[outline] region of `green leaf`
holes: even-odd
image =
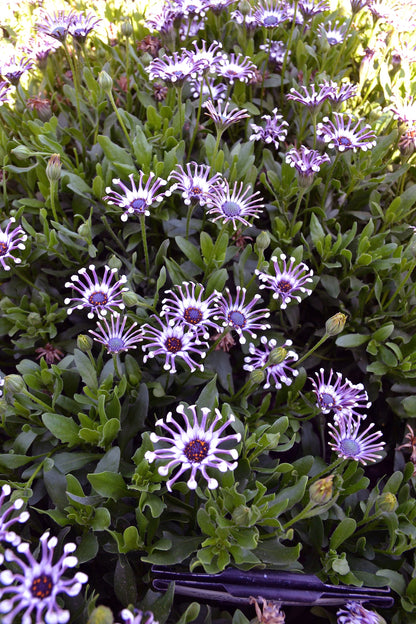
[[[205,264],[201,256],[200,249],[194,245],[186,239],[180,236],[176,236],[175,240],[178,246],[186,256],[192,262],[199,268],[202,270],[205,270]]]
[[[199,409],[206,407],[212,410],[218,406],[218,400],[217,377],[216,373],[211,380],[203,389],[200,394],[196,403]]]
[[[134,164],[130,154],[126,150],[110,140],[109,137],[101,135],[102,136],[98,136],[98,142],[103,150],[105,155],[111,163],[119,163],[125,165],[130,168],[131,172],[135,170]]]
[[[99,473],[91,473],[87,475],[87,478],[93,487],[101,496],[112,499],[116,501],[129,493],[123,478],[120,474],[106,471]]]
[[[371,337],[370,335],[352,334],[346,334],[337,337],[336,342],[337,346],[348,348],[352,348],[357,347],[367,342]]]
[[[33,458],[29,456],[11,453],[5,454],[0,454],[0,467],[5,469],[12,470],[20,467],[28,463],[33,461]]]
[[[99,441],[99,446],[105,449],[110,445],[117,436],[117,435],[120,430],[120,422],[117,418],[112,418],[105,423],[102,429],[102,432]]]
[[[338,547],[354,533],[356,529],[356,521],[351,518],[344,518],[338,525],[334,531],[330,539],[330,548],[336,551]]]
[[[114,589],[117,597],[123,605],[135,604],[137,600],[137,583],[135,574],[126,556],[122,554],[120,554],[116,565],[114,577]]]
[[[79,443],[79,427],[71,417],[52,413],[44,413],[42,416],[42,421],[49,431],[58,439],[62,442],[66,443],[70,446],[73,446]]]
[[[84,353],[78,349],[74,349],[74,358],[77,370],[81,376],[82,380],[89,388],[93,389],[97,389],[98,385],[97,374],[95,369],[87,354]]]

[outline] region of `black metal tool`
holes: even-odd
[[[391,607],[395,601],[390,594],[390,587],[375,588],[340,585],[331,585],[324,583],[314,575],[274,570],[256,569],[245,571],[233,568],[228,568],[221,573],[211,574],[196,572],[185,572],[165,566],[154,565],[152,569],[153,587],[159,590],[166,590],[170,582],[175,581],[175,593],[193,598],[236,605],[248,604],[250,596],[259,597],[288,605],[339,605],[351,601],[366,603],[381,607]]]

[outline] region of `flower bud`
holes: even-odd
[[[251,513],[250,508],[245,505],[239,505],[232,513],[232,519],[237,526],[241,526],[245,527],[250,526]]]
[[[279,364],[285,360],[287,354],[287,350],[283,347],[275,347],[271,352],[269,356],[269,358],[267,362],[268,365],[274,365]]]
[[[342,332],[344,328],[347,318],[345,314],[339,312],[327,320],[325,326],[325,331],[328,336],[335,336]]]
[[[309,490],[310,500],[314,503],[318,505],[322,505],[330,501],[333,495],[333,483],[334,475],[329,475],[329,476],[318,480],[310,486]]]
[[[243,1],[239,3],[239,9],[241,13],[243,16],[251,14],[252,8],[248,0],[241,0]]]
[[[258,251],[263,251],[268,248],[271,242],[270,236],[268,232],[267,231],[263,231],[257,236],[256,241],[256,246]]]
[[[98,78],[98,82],[101,88],[106,92],[112,91],[113,81],[111,77],[106,71],[103,70],[99,73]]]
[[[378,496],[376,500],[375,506],[377,511],[382,512],[394,512],[398,506],[398,502],[396,496],[392,493],[386,492]]]
[[[22,376],[15,374],[9,374],[4,379],[4,388],[7,393],[13,394],[21,392],[26,389],[26,385],[24,381]]]
[[[85,222],[80,225],[77,230],[78,233],[82,238],[87,239],[91,238],[91,227],[89,223]]]
[[[251,370],[249,378],[252,383],[256,385],[259,385],[264,381],[265,375],[264,371],[260,369],[257,369],[252,371]]]
[[[128,291],[122,294],[123,302],[126,307],[132,307],[136,305],[138,305],[139,301],[138,296],[132,291]]]
[[[34,152],[33,152],[28,148],[24,145],[19,145],[14,148],[10,151],[20,160],[23,160],[29,158],[34,155]]]
[[[118,257],[113,254],[110,258],[107,264],[110,268],[111,269],[115,268],[118,270],[119,270],[123,267],[122,262]]]
[[[114,620],[113,614],[111,610],[105,606],[101,605],[93,610],[86,624],[113,624]]]
[[[133,33],[133,28],[131,22],[127,19],[121,23],[120,30],[121,35],[127,38],[130,37]]]
[[[91,351],[93,345],[93,341],[90,337],[86,335],[80,334],[77,338],[77,346],[79,350],[85,353]]]
[[[46,175],[50,183],[51,182],[57,182],[60,178],[62,166],[59,154],[53,154],[50,158],[46,167]]]

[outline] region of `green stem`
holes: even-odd
[[[26,488],[31,488],[31,486],[35,478],[40,471],[43,467],[45,460],[50,457],[53,453],[55,451],[50,451],[46,456],[38,465],[28,480],[25,485]]]
[[[323,211],[325,209],[325,205],[329,187],[331,181],[337,164],[340,156],[340,152],[337,152],[329,172],[328,172],[326,181],[323,194],[321,206]]]
[[[111,105],[115,113],[120,126],[124,134],[133,153],[134,153],[134,147],[128,132],[117,107],[111,90],[108,90],[107,93]]]
[[[186,223],[186,227],[185,238],[188,239],[189,234],[190,222],[192,214],[193,214],[194,206],[191,202],[188,208],[187,215]]]
[[[147,242],[146,229],[145,219],[145,215],[140,215],[140,221],[142,237],[143,246],[145,259],[146,271],[146,275],[149,276],[150,270],[149,258]]]
[[[182,95],[183,85],[181,85],[176,87],[177,95],[178,106],[179,120],[180,132],[179,136],[181,141],[183,137],[184,115],[184,107],[182,103]]]
[[[225,130],[221,129],[217,128],[217,133],[216,144],[215,144],[212,156],[211,162],[211,166],[215,174],[216,170],[214,165],[218,150],[221,138],[224,131]]]
[[[298,360],[293,364],[293,366],[297,366],[305,360],[313,353],[329,338],[329,334],[325,333],[323,337],[304,355]]]
[[[295,0],[294,5],[294,11],[292,23],[291,28],[286,46],[286,48],[282,66],[281,75],[281,84],[280,88],[281,102],[281,108],[283,112],[284,96],[284,78],[290,50],[291,45],[294,31],[296,24],[296,17],[298,5],[299,0]]]
[[[396,289],[392,296],[382,308],[384,312],[391,304],[404,286],[414,270],[416,266],[416,261],[415,259],[412,263],[410,268],[402,281]]]
[[[207,278],[210,272],[213,262],[215,262],[216,254],[218,249],[219,243],[221,240],[223,234],[226,230],[228,225],[228,221],[224,221],[221,229],[218,235],[217,239],[213,248],[212,254],[209,262],[206,268],[203,279],[203,283]]]
[[[52,407],[41,400],[27,390],[26,389],[22,391],[25,396],[26,396],[41,406],[49,412],[51,411]]]
[[[64,52],[68,62],[70,69],[72,73],[75,93],[77,114],[78,118],[79,127],[83,137],[85,137],[83,125],[83,121],[80,106],[80,86],[78,82],[78,77],[76,68],[73,62],[67,46],[64,40],[63,45]],[[85,151],[85,139],[83,142],[83,148]]]
[[[309,501],[305,507],[295,516],[289,521],[282,526],[283,530],[285,531],[294,524],[299,521],[303,519],[316,504],[311,501]]]
[[[208,79],[204,76],[204,81],[201,82],[199,98],[197,115],[196,117],[195,126],[191,140],[188,152],[188,160],[190,160],[191,155],[193,147],[198,132],[200,117],[202,108],[203,86],[205,80],[209,85]]]
[[[116,374],[119,379],[121,379],[122,375],[120,373],[118,363],[118,355],[115,353],[113,353],[112,356],[114,368]]]
[[[297,217],[301,203],[303,197],[305,192],[305,189],[301,188],[299,192],[296,204],[290,226],[291,236],[293,235],[292,233],[295,226]]]
[[[57,214],[56,209],[55,200],[57,187],[57,183],[55,180],[51,180],[50,183],[50,200],[51,208],[53,216],[55,222],[59,223]]]

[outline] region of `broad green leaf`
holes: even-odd
[[[58,439],[70,446],[73,446],[79,443],[79,427],[71,417],[52,413],[44,413],[42,416],[42,421],[49,431]]]
[[[355,532],[356,528],[356,521],[352,518],[344,518],[337,526],[331,536],[330,541],[330,548],[337,551],[337,548]]]

